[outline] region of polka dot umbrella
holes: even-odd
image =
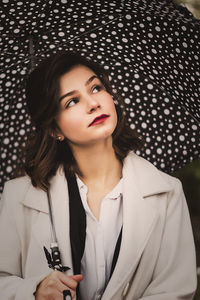
[[[32,129],[30,119],[27,113],[24,98],[24,81],[27,75],[42,59],[59,50],[77,50],[87,57],[102,64],[110,73],[113,86],[123,96],[127,114],[127,120],[132,128],[136,128],[144,137],[146,141],[146,147],[139,153],[153,163],[159,168],[169,173],[198,157],[200,152],[200,136],[199,132],[200,108],[199,89],[200,61],[200,23],[185,8],[176,6],[171,0],[126,0],[122,1],[110,0],[105,1],[95,0],[85,1],[81,0],[21,1],[2,0],[0,10],[1,19],[0,28],[0,115],[1,139],[1,154],[0,185],[2,189],[3,182],[11,177],[11,173],[15,170],[19,156],[18,149]]]

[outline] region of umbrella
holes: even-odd
[[[148,0],[102,1],[98,0],[80,1],[59,0],[28,2],[3,0],[0,9],[1,18],[0,29],[0,91],[1,137],[2,141],[1,154],[0,185],[2,189],[4,181],[10,178],[19,158],[18,149],[33,128],[26,110],[24,98],[24,80],[29,72],[41,61],[46,57],[60,50],[76,50],[91,59],[102,64],[110,73],[110,77],[113,87],[123,96],[127,115],[127,120],[131,127],[136,129],[143,135],[146,142],[145,148],[138,153],[145,157],[161,169],[169,173],[181,167],[187,163],[199,157],[200,143],[199,125],[200,115],[199,85],[200,69],[199,36],[200,22],[194,19],[187,9],[176,5],[170,0]]]

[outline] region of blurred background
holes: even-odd
[[[200,0],[174,0],[175,3],[178,4],[182,5],[188,8],[194,16],[195,18],[200,19]]]
[[[187,201],[189,209],[192,224],[195,242],[197,259],[197,263],[198,283],[198,287],[196,295],[194,299],[199,300],[200,298],[200,160],[196,160],[173,174],[174,176],[179,178],[181,180]]]
[[[183,187],[186,197],[190,213],[193,230],[195,242],[197,259],[198,288],[194,300],[200,300],[200,159],[195,161],[187,166],[176,172],[173,175],[177,177],[182,181]],[[185,6],[193,14],[195,18],[200,19],[200,0],[174,0],[174,3]]]

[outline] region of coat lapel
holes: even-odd
[[[73,272],[71,251],[71,247],[69,233],[69,208],[68,189],[66,180],[62,168],[60,168],[52,179],[50,185],[50,191],[52,202],[52,209],[53,217],[57,239],[61,255],[62,263],[64,266],[68,266],[70,269],[67,274],[72,274]],[[41,212],[38,217],[36,221],[33,225],[33,233],[35,236],[41,247],[46,246],[50,251],[51,231],[50,220],[49,215],[48,202],[46,193],[40,189],[36,189],[30,184],[25,197],[22,201],[23,205],[24,205],[30,208]]]
[[[48,214],[48,205],[46,193],[42,190],[38,188],[33,187],[30,181],[29,183],[28,188],[23,199],[22,199],[21,203],[27,207],[43,212],[47,214]]]
[[[70,268],[68,274],[72,274],[73,272],[72,258],[71,251],[70,237],[69,214],[69,205],[68,188],[63,169],[59,169],[57,173],[53,178],[51,185],[50,191],[52,199],[52,208],[55,227],[57,238],[58,243],[61,255],[62,264]]]
[[[150,236],[156,224],[158,217],[157,213],[148,197],[157,194],[169,191],[170,189],[169,185],[164,181],[158,170],[145,160],[138,157],[134,154],[129,154],[124,163],[123,172],[123,228],[121,246],[119,256],[114,271],[105,291],[102,300],[111,298],[130,276],[130,272],[132,275],[136,270],[142,254]]]

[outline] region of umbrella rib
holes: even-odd
[[[69,42],[79,38],[80,37],[85,35],[89,33],[97,30],[104,27],[105,26],[113,22],[123,16],[121,15],[119,15],[119,16],[108,22],[102,25],[96,27],[82,34],[80,34],[80,35],[75,37],[71,39],[69,39]]]
[[[82,36],[87,35],[89,33],[99,29],[100,28],[102,28],[110,23],[114,22],[115,21],[123,16],[122,14],[119,14],[117,17],[112,20],[109,21],[102,25],[96,27],[84,33],[74,37],[74,38],[69,39],[66,43],[55,43],[57,46],[57,48],[60,44],[65,45],[66,45],[72,41],[77,39],[81,37]],[[9,52],[8,52],[3,51],[2,54],[5,54],[13,56],[17,54]],[[24,54],[20,54],[17,56],[27,59],[27,56],[22,55]],[[35,49],[37,45],[41,39],[42,38],[38,39],[37,44],[35,44]],[[18,65],[19,63],[17,62],[16,64],[12,64],[12,66],[14,65]],[[47,53],[52,50],[48,50],[50,51],[46,51],[46,53]]]
[[[60,44],[65,45],[69,44],[70,42],[80,38],[81,37],[88,34],[89,33],[93,32],[101,28],[102,28],[110,23],[111,23],[120,18],[121,17],[123,16],[121,15],[117,15],[119,16],[110,21],[102,25],[98,26],[79,35],[74,37],[74,38],[69,39],[66,43],[60,42],[56,43],[58,42],[54,42],[54,45],[55,43],[58,47]],[[45,52],[48,53],[49,51],[53,51],[51,50]]]
[[[180,104],[180,105],[190,116],[198,125],[199,127],[200,125],[200,121],[198,121],[196,117],[191,114],[184,105]]]
[[[124,15],[122,14],[118,14],[117,17],[112,20],[109,21],[102,25],[96,27],[91,30],[77,36],[67,41],[72,41],[78,38],[79,37],[80,37],[89,33],[95,30],[105,26],[110,23],[111,23],[117,19],[122,17]],[[60,29],[65,28],[67,24],[68,25],[72,26],[77,23],[82,23],[80,22],[76,22],[72,23],[66,24],[60,27]],[[56,29],[53,29],[45,31],[42,33],[45,34],[53,32]],[[37,43],[36,42],[35,47],[37,47],[37,45],[41,40],[41,36],[37,41]],[[89,18],[83,21],[94,20],[94,18],[93,18]],[[109,15],[110,14],[106,15],[105,14],[104,18],[108,17]],[[67,44],[65,43],[61,42],[63,43],[61,44]],[[56,42],[55,43],[56,45]]]

